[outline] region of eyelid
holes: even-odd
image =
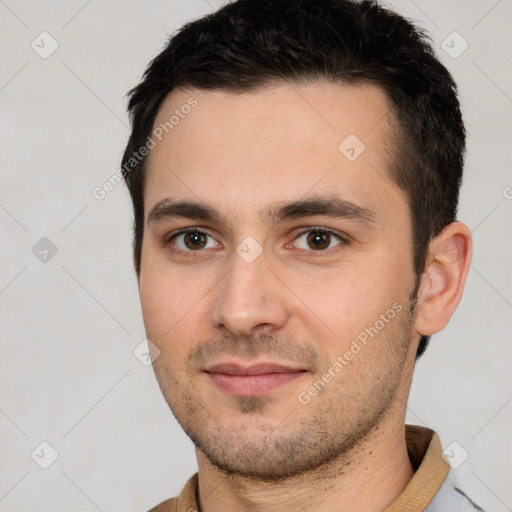
[[[338,238],[345,243],[349,242],[350,238],[346,233],[322,226],[309,226],[301,229],[294,238],[294,240],[300,236],[306,233],[317,231],[328,233]]]
[[[202,233],[214,238],[209,229],[204,227],[196,226],[190,226],[186,227],[180,228],[165,235],[164,238],[165,243],[169,242],[175,237],[181,234],[192,232],[197,232]]]
[[[344,248],[348,241],[348,236],[335,230],[320,226],[308,226],[307,228],[303,228],[294,238],[292,242],[288,243],[286,246],[287,249],[294,249],[297,253],[297,257],[316,258],[325,258],[333,255]],[[297,239],[306,234],[313,232],[319,232],[326,233],[338,239],[338,243],[332,247],[326,248],[327,249],[316,250],[308,248],[301,248],[296,246]]]
[[[176,237],[192,232],[195,233],[200,233],[205,235],[213,239],[217,243],[221,243],[209,232],[210,231],[206,228],[195,226],[189,226],[170,233],[164,236],[162,243],[163,247],[169,246]],[[171,245],[175,246],[171,249],[178,253],[186,255],[192,255],[195,253],[199,253],[204,251],[204,249],[200,249],[196,251],[188,250],[184,250],[178,247],[174,244]]]

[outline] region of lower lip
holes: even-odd
[[[217,387],[228,393],[240,396],[258,396],[263,395],[277,388],[302,376],[304,372],[291,372],[289,373],[272,373],[257,375],[234,375],[218,373],[208,373],[209,376]]]

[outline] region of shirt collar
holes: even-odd
[[[415,472],[413,477],[400,495],[384,512],[415,512],[425,509],[431,501],[441,486],[447,475],[450,467],[442,452],[440,440],[435,432],[427,428],[410,425],[405,425],[405,434],[408,453]],[[198,474],[196,473],[187,482],[177,500],[177,512],[183,512],[198,511]]]
[[[408,453],[415,472],[413,477],[399,496],[384,512],[415,512],[426,509],[441,486],[447,475],[450,467],[443,454],[440,440],[436,433],[427,428],[410,425],[406,425],[405,435]]]

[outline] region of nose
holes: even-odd
[[[229,271],[216,288],[217,294],[214,298],[214,304],[211,317],[213,327],[220,330],[227,330],[236,335],[251,335],[274,332],[285,325],[289,317],[289,309],[286,304],[285,289],[281,282],[268,267],[263,254],[254,261],[248,264],[236,252],[232,259],[232,265]]]

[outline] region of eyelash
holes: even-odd
[[[329,251],[339,249],[349,242],[349,237],[331,229],[319,226],[311,226],[301,231],[295,236],[294,241],[305,234],[317,231],[323,233],[331,235],[338,239],[340,243],[329,249],[315,251],[312,250],[298,249],[305,252],[303,253],[309,257],[317,257]],[[180,230],[179,232],[166,236],[164,240],[164,246],[168,246],[178,236],[189,233],[200,233],[213,238],[208,232],[196,227],[191,227]],[[203,250],[191,251],[192,250],[185,251],[176,247],[175,246],[172,250],[183,256],[192,258],[196,257],[195,253],[201,253]]]
[[[304,229],[295,236],[294,241],[303,235],[308,233],[315,232],[319,232],[330,235],[339,240],[339,244],[335,245],[335,246],[328,249],[315,251],[315,250],[298,249],[305,252],[302,253],[308,257],[321,257],[323,254],[330,253],[333,251],[339,250],[350,241],[347,235],[338,232],[331,229],[320,226],[313,226]]]

